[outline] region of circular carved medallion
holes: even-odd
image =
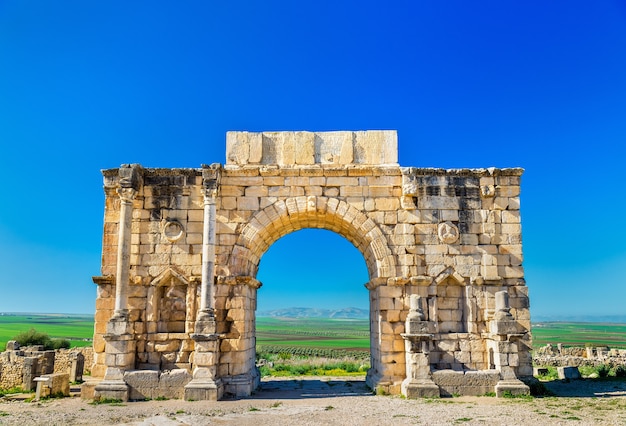
[[[168,241],[173,242],[178,240],[182,237],[184,233],[184,229],[182,225],[178,221],[172,220],[168,220],[165,224],[163,228],[163,234]]]
[[[458,227],[454,224],[450,222],[446,222],[439,224],[438,231],[438,236],[441,242],[448,244],[454,243],[459,240],[460,233]]]

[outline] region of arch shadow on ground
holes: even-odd
[[[560,397],[599,398],[616,397],[626,397],[626,380],[618,379],[609,380],[591,379],[569,380],[568,381],[556,380],[548,382],[543,382],[544,386],[556,396]]]

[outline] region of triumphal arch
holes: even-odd
[[[528,393],[528,388],[520,379],[532,376],[529,300],[523,272],[519,201],[521,169],[442,169],[399,166],[396,131],[343,131],[335,132],[228,132],[226,163],[186,169],[145,168],[135,163],[104,171],[105,211],[101,276],[93,277],[97,287],[94,345],[95,362],[91,392],[97,397],[128,399],[164,397],[214,401],[226,394],[249,396],[261,381],[255,363],[255,308],[259,282],[255,277],[264,252],[280,237],[303,228],[323,228],[344,236],[363,254],[369,274],[371,365],[366,382],[376,390],[413,397],[496,392]]]

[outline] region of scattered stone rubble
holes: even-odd
[[[605,346],[597,347],[563,347],[560,343],[555,346],[549,344],[536,350],[533,356],[533,364],[540,366],[544,366],[567,367],[565,366],[579,367],[583,366],[596,367],[603,365],[614,367],[621,365],[626,365],[626,349],[611,349]]]

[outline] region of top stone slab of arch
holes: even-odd
[[[226,149],[226,164],[232,166],[257,165],[268,165],[289,166],[322,164],[327,165],[347,165],[351,164],[372,165],[398,165],[397,132],[392,130],[370,130],[366,131],[341,131],[319,132],[296,131],[278,132],[227,132]]]

